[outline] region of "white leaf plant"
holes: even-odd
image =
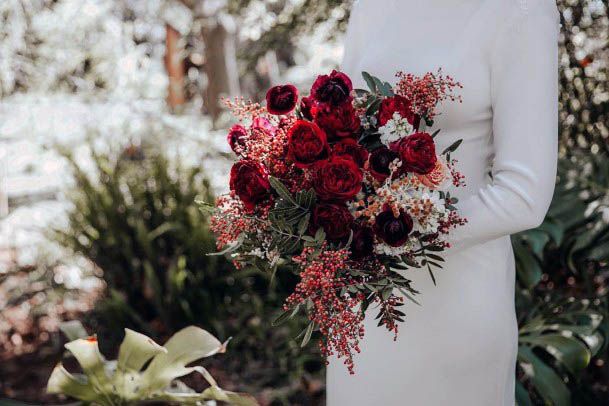
[[[78,338],[66,344],[66,349],[76,358],[82,370],[81,374],[69,373],[60,362],[54,369],[47,384],[47,392],[53,394],[63,394],[77,399],[86,404],[105,406],[134,405],[147,402],[163,402],[182,405],[209,405],[217,401],[232,405],[241,406],[259,405],[251,395],[232,392],[221,389],[208,371],[201,366],[186,366],[196,361],[225,351],[227,347],[211,334],[201,328],[189,326],[174,334],[162,347],[146,335],[127,329],[116,361],[107,361],[100,352],[96,337]],[[196,372],[202,375],[210,386],[201,393],[196,392],[176,379]]]

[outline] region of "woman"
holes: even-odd
[[[362,351],[356,358],[356,376],[350,376],[340,361],[332,360],[328,372],[328,406],[382,405],[443,406],[479,406],[514,405],[514,382],[517,347],[517,328],[514,305],[515,266],[509,235],[538,225],[543,219],[551,199],[555,179],[557,140],[557,59],[558,12],[553,0],[359,0],[354,6],[347,36],[343,70],[354,78],[367,71],[387,80],[399,71],[421,74],[439,69],[461,82],[463,103],[445,102],[433,127],[442,130],[436,139],[440,150],[459,139],[464,141],[456,154],[460,169],[466,175],[467,186],[456,190],[462,214],[470,222],[456,232],[443,270],[437,273],[437,287],[425,271],[412,270],[407,273],[421,293],[421,307],[408,303],[406,321],[395,343],[391,334],[375,326],[374,317],[368,317]]]

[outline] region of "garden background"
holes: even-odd
[[[205,363],[224,388],[252,392],[263,405],[324,405],[323,363],[313,345],[302,351],[294,339],[306,324],[299,319],[277,328],[270,326],[295,277],[281,274],[275,281],[257,270],[235,272],[223,258],[206,256],[215,246],[196,200],[210,201],[225,188],[230,159],[225,133],[231,121],[218,101],[222,95],[260,99],[268,85],[289,82],[307,89],[315,75],[336,67],[342,58],[342,37],[351,5],[347,0],[1,0],[0,15],[0,405],[10,399],[31,404],[60,404],[70,400],[45,394],[46,380],[63,353],[62,321],[81,320],[89,332],[97,334],[104,353],[113,357],[127,326],[162,341],[182,327],[193,324],[206,328],[222,340],[233,337],[227,353]],[[520,405],[609,405],[609,363],[606,338],[609,331],[609,8],[606,0],[558,0],[562,23],[560,58],[560,159],[555,198],[545,222],[539,228],[513,236],[518,275],[517,307],[520,331],[517,396]],[[203,382],[194,376],[189,384],[202,388]]]

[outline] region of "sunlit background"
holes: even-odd
[[[81,319],[89,332],[99,334],[102,350],[113,356],[127,326],[162,340],[181,327],[194,323],[211,331],[223,340],[234,336],[227,354],[207,365],[224,387],[252,392],[263,405],[324,405],[323,363],[313,346],[303,351],[293,339],[304,326],[298,321],[278,329],[269,325],[293,281],[287,275],[271,286],[269,274],[235,272],[224,260],[205,256],[215,245],[195,200],[210,200],[225,187],[230,158],[225,129],[233,123],[220,102],[221,97],[261,98],[269,85],[290,82],[306,90],[315,75],[337,67],[342,55],[342,37],[351,6],[348,0],[0,0],[0,397],[34,404],[67,403],[67,399],[46,395],[44,388],[52,368],[62,356],[65,339],[60,330],[62,321]],[[519,405],[609,405],[609,369],[605,336],[609,333],[609,143],[609,9],[606,0],[558,0],[562,20],[561,55],[560,137],[561,153],[556,195],[550,212],[542,227],[513,237],[518,271],[517,308],[522,333],[517,373]]]

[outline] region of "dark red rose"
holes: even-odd
[[[268,90],[266,95],[267,109],[271,114],[280,115],[288,114],[296,107],[298,100],[298,89],[294,86],[289,84],[287,85],[275,86]]]
[[[329,75],[318,76],[311,89],[311,96],[317,101],[321,103],[327,103],[336,106],[344,104],[346,102],[351,100],[351,92],[353,89],[352,80],[345,74],[335,70]]]
[[[240,150],[245,147],[245,142],[248,137],[248,133],[246,129],[241,125],[234,125],[229,131],[227,138],[227,140],[231,148],[235,153],[240,154]]]
[[[252,122],[251,127],[252,130],[256,130],[274,136],[277,130],[277,129],[267,118],[263,117],[255,117]]]
[[[418,128],[420,119],[413,113],[410,101],[402,96],[396,95],[396,96],[383,99],[379,108],[378,117],[378,126],[384,126],[387,122],[393,118],[394,113],[399,113],[401,117],[407,119],[410,124],[417,128]]]
[[[333,241],[337,241],[345,238],[349,236],[354,218],[348,209],[344,204],[330,203],[321,203],[316,206],[313,212],[312,223],[315,229],[322,227],[326,234],[327,239]]]
[[[333,145],[332,150],[333,155],[340,156],[346,156],[350,157],[357,163],[360,168],[364,166],[365,162],[368,160],[369,152],[355,140],[351,138],[346,138]]]
[[[319,106],[315,109],[314,120],[321,128],[325,130],[329,137],[334,140],[348,137],[352,137],[356,135],[360,128],[360,120],[354,108],[351,103],[346,103],[339,106],[335,106],[328,104]]]
[[[372,255],[374,246],[374,232],[370,227],[364,226],[358,224],[353,226],[353,236],[351,246],[350,245],[351,257],[354,259],[361,259]]]
[[[424,175],[429,173],[436,167],[437,158],[434,141],[430,134],[426,133],[416,133],[403,138],[391,144],[390,148],[398,154],[402,162],[402,171],[407,172],[413,172]]]
[[[361,189],[362,185],[363,176],[361,171],[357,165],[352,159],[342,156],[332,156],[330,159],[320,164],[315,173],[313,181],[314,188],[318,196],[323,200],[345,201],[354,198]]]
[[[294,163],[298,168],[308,168],[320,161],[328,158],[329,154],[329,146],[327,141],[327,137],[324,131],[315,124],[304,120],[299,120],[288,130],[288,159]]]
[[[315,112],[317,108],[316,104],[318,103],[311,97],[303,97],[301,100],[300,106],[300,110],[303,117],[308,120],[312,121],[314,117]]]
[[[380,147],[375,150],[370,154],[369,163],[369,170],[372,176],[377,180],[381,182],[385,181],[390,175],[390,165],[395,159],[399,158],[398,154],[388,148],[384,147]]]
[[[270,194],[270,185],[266,168],[258,162],[250,160],[242,160],[235,163],[231,169],[230,178],[230,188],[240,199],[248,210],[253,210],[257,204],[267,199]]]
[[[388,245],[394,247],[399,247],[405,244],[413,228],[413,219],[405,212],[401,210],[396,218],[393,211],[390,207],[385,207],[383,212],[377,215],[375,220],[374,229],[376,235]]]

